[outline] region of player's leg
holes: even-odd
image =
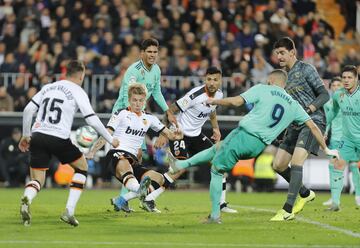
[[[31,140],[30,145],[30,180],[25,186],[24,194],[21,199],[20,210],[20,214],[22,218],[23,224],[27,226],[31,224],[31,217],[30,206],[33,200],[41,189],[44,184],[45,180],[46,172],[51,155],[45,150],[46,144],[43,144],[47,141],[42,134],[34,133]]]
[[[360,175],[358,167],[358,162],[356,161],[357,162],[353,161],[355,162],[349,162],[350,170],[352,173],[352,180],[354,185],[355,191],[355,203],[359,208],[360,206]]]
[[[332,184],[333,184],[334,170],[334,159],[330,158],[329,159],[329,166],[328,164],[329,172],[330,190],[330,192],[333,187]],[[341,141],[337,141],[332,139],[330,140],[329,149],[335,149],[339,146],[340,142]],[[332,204],[332,200],[330,196],[330,199],[324,202],[323,203],[324,206],[331,206]]]
[[[161,213],[161,211],[156,208],[155,200],[165,191],[165,187],[163,187],[165,180],[163,175],[153,170],[148,170],[142,175],[145,176],[149,176],[151,179],[151,183],[150,187],[152,192],[148,194],[143,201],[141,201],[142,206],[145,210],[150,212]]]

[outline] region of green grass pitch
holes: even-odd
[[[76,215],[81,225],[75,228],[61,222],[59,217],[65,206],[68,190],[62,189],[44,189],[34,201],[31,207],[33,219],[31,227],[25,227],[21,224],[19,212],[19,202],[23,189],[0,189],[0,247],[13,248],[11,247],[37,248],[64,247],[68,248],[81,247],[87,248],[100,247],[246,247],[288,247],[292,248],[305,247],[360,247],[360,210],[355,208],[354,197],[346,194],[342,198],[342,208],[340,212],[325,212],[322,202],[328,199],[329,194],[317,194],[315,201],[305,206],[304,210],[298,215],[296,220],[283,223],[273,223],[268,221],[282,205],[286,197],[286,192],[267,194],[242,194],[228,193],[228,199],[233,207],[238,209],[239,214],[222,214],[223,224],[219,225],[205,225],[200,222],[209,214],[210,204],[209,196],[207,191],[167,191],[158,200],[158,208],[163,212],[159,214],[148,213],[139,209],[137,200],[132,201],[131,206],[137,211],[131,214],[113,211],[108,200],[119,192],[114,190],[85,190],[79,202]]]

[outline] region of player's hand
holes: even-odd
[[[112,143],[111,143],[113,147],[118,147],[120,143],[118,139],[114,138],[113,139]]]
[[[177,127],[178,127],[178,125],[176,117],[173,113],[168,110],[166,112],[168,120],[168,121]]]
[[[338,150],[331,150],[327,148],[326,147],[324,151],[325,153],[325,154],[329,156],[336,157],[338,159],[340,159],[340,156]]]
[[[31,137],[23,137],[25,136],[21,137],[20,142],[19,140],[19,144],[18,146],[21,152],[25,152],[29,151]]]
[[[91,159],[89,160],[94,159],[95,155],[95,153],[91,151],[89,151],[89,152],[85,154],[85,158],[87,159]]]
[[[218,128],[214,128],[213,131],[213,135],[211,136],[211,140],[212,138],[215,142],[215,143],[219,142],[221,138],[221,134],[219,129]]]
[[[154,146],[156,149],[164,147],[168,142],[167,136],[166,138],[164,135],[160,135],[156,140],[154,144]]]
[[[183,133],[180,129],[176,129],[178,130],[174,131],[175,138],[176,140],[180,140],[183,139]]]

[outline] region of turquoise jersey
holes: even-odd
[[[329,121],[329,116],[333,111],[333,99],[331,99],[324,105],[324,109],[326,117],[326,133],[328,133],[331,128],[331,139],[335,141],[340,141],[342,136],[342,114],[343,113],[339,112],[334,119],[330,122]]]
[[[264,143],[269,144],[276,139],[279,134],[293,122],[297,123],[300,125],[311,119],[310,117],[300,105],[297,101],[292,98],[284,89],[277,86],[258,84],[242,94],[241,95],[247,103],[254,103],[254,108],[240,121],[239,126],[246,130],[249,133],[261,139]]]
[[[161,72],[159,66],[154,63],[149,71],[145,66],[142,60],[139,60],[131,65],[126,71],[124,75],[119,93],[119,97],[114,105],[112,112],[125,108],[129,105],[128,100],[128,88],[130,83],[134,83],[136,82],[141,83],[145,85],[147,89],[147,100],[151,95],[157,103],[164,112],[168,110],[168,107],[164,98],[161,92]]]
[[[343,88],[335,92],[333,96],[333,111],[329,115],[329,121],[332,121],[341,111],[342,117],[343,137],[356,143],[356,144],[360,144],[360,86],[358,85],[355,91],[350,95],[347,90]]]

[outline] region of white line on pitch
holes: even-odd
[[[296,220],[306,223],[314,225],[330,230],[345,234],[356,238],[360,238],[360,233],[354,232],[353,231],[337,227],[327,224],[301,217],[296,217]],[[267,209],[259,208],[246,206],[236,205],[231,205],[232,207],[246,209],[259,212],[264,212],[275,213],[277,212],[269,209]]]
[[[45,244],[54,245],[58,244],[69,245],[75,245],[98,246],[118,246],[122,245],[133,246],[152,246],[150,247],[161,246],[173,247],[175,246],[186,247],[190,246],[203,247],[248,247],[253,248],[257,247],[272,248],[301,248],[305,247],[310,248],[356,248],[356,246],[342,245],[304,245],[288,244],[290,245],[282,244],[248,244],[228,243],[230,244],[222,243],[183,243],[161,242],[132,242],[110,241],[73,241],[55,240],[51,241],[39,240],[0,240],[0,244],[22,244],[26,245],[33,244]]]

